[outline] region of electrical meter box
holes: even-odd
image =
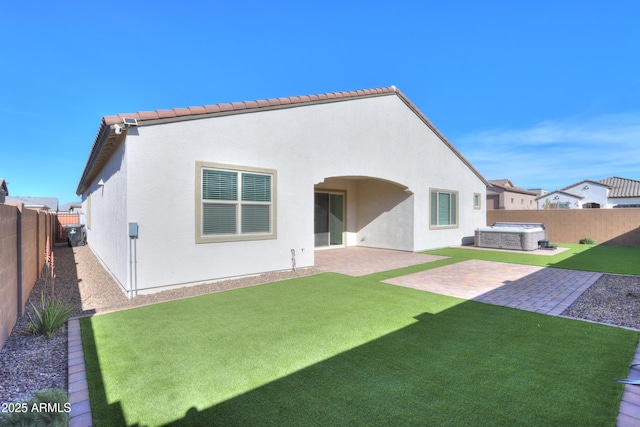
[[[129,237],[132,238],[138,238],[138,224],[134,222],[135,223],[129,223]]]

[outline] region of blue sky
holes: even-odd
[[[582,180],[618,176],[640,180],[640,54],[640,1],[378,1],[324,2],[123,1],[97,2],[63,1],[4,2],[0,8],[0,177],[6,179],[12,196],[52,196],[64,203],[80,199],[74,194],[103,115],[338,91],[397,86],[471,162],[488,179],[510,178],[516,186],[554,190]]]

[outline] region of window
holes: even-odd
[[[92,216],[91,201],[91,193],[88,193],[85,202],[86,202],[85,209],[85,222],[86,228],[90,230],[92,225],[92,221],[91,220]]]
[[[196,212],[196,242],[200,243],[245,240],[276,239],[275,212],[275,191],[276,171],[272,170],[196,162],[197,183]]]
[[[457,203],[458,193],[454,191],[431,189],[430,192],[430,228],[456,228],[458,223],[457,210]]]
[[[474,193],[474,209],[481,209],[481,199],[482,195],[479,193]]]

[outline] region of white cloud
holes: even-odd
[[[594,117],[576,117],[563,120],[545,121],[523,129],[503,129],[485,130],[464,135],[451,141],[487,179],[509,178],[518,186],[529,188],[546,188],[550,190],[564,187],[584,179],[600,179],[611,176],[619,176],[640,180],[640,113],[626,113]]]

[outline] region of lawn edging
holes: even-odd
[[[69,427],[83,427],[92,426],[93,424],[86,373],[79,317],[75,317],[68,320],[67,326],[68,342],[68,383],[69,401],[71,405]]]

